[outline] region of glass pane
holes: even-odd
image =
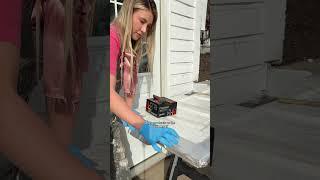
[[[117,12],[119,13],[120,10],[122,6],[118,4],[117,5]]]
[[[115,4],[111,3],[110,4],[110,11],[109,9],[110,15],[110,24],[112,21],[115,17]]]

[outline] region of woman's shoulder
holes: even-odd
[[[111,24],[110,27],[110,37],[117,38],[115,39],[120,39],[120,36],[118,28],[115,24]]]

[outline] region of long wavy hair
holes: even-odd
[[[124,0],[123,4],[120,11],[118,15],[112,22],[116,27],[119,31],[120,38],[121,42],[121,52],[130,52],[134,54],[137,58],[137,63],[139,64],[142,57],[146,55],[148,60],[148,71],[152,72],[153,63],[155,48],[155,41],[156,23],[158,18],[158,14],[156,5],[154,0]],[[145,36],[142,37],[133,44],[131,39],[132,33],[132,19],[133,13],[137,10],[149,10],[153,15],[153,22],[151,27],[148,31]],[[131,71],[132,74],[132,68]]]

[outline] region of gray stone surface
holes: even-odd
[[[215,167],[214,174],[216,180],[247,179],[271,180],[284,179],[297,180],[304,179],[313,180],[320,179],[320,158],[319,154],[320,150],[320,112],[319,107],[313,107],[283,104],[277,102],[273,102],[253,109],[234,106],[213,108],[213,112],[217,131],[215,135],[215,158],[214,163]],[[319,77],[311,77],[305,85],[304,90],[295,95],[295,97],[303,97],[310,100],[319,98],[319,91],[311,91],[314,93],[308,93],[310,89],[317,90],[320,86],[316,81]]]

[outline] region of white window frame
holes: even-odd
[[[121,5],[122,7],[123,3],[119,2],[116,0],[110,0],[110,3],[114,6],[114,10],[115,12],[114,13],[116,18],[118,14],[117,8],[119,4],[120,5]]]

